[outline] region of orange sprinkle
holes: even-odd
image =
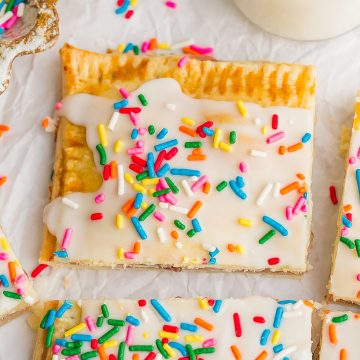
[[[11,282],[14,283],[14,282],[16,278],[16,273],[15,262],[11,261],[8,264],[8,269]]]
[[[104,348],[102,345],[100,345],[97,350],[98,350],[98,353],[101,360],[107,360],[107,356]]]
[[[130,218],[134,216],[138,209],[137,209],[133,207],[132,208],[128,210],[126,214],[128,218]]]
[[[304,174],[300,173],[297,173],[296,176],[301,180],[305,180],[305,178]]]
[[[183,49],[182,47],[182,51],[186,54],[197,55],[199,55],[199,53],[188,47],[184,47]]]
[[[187,214],[187,217],[191,219],[193,218],[201,207],[203,203],[200,201],[196,201],[192,208],[191,208]]]
[[[214,328],[214,326],[206,321],[198,317],[197,316],[194,320],[194,323],[203,328],[209,331],[212,331]]]
[[[242,358],[239,348],[235,345],[232,345],[231,348],[231,350],[234,356],[235,360],[241,360]]]
[[[227,247],[230,252],[235,252],[236,249],[235,248],[234,244],[228,244]]]
[[[337,343],[337,341],[336,328],[334,324],[330,324],[328,330],[329,337],[330,343],[336,345]]]
[[[311,308],[314,308],[314,305],[311,301],[307,300],[303,300],[304,305],[305,305]]]
[[[140,356],[138,354],[134,354],[133,353],[132,360],[140,360]]]
[[[49,119],[46,117],[42,120],[41,125],[43,128],[47,128],[47,127],[49,124]]]
[[[156,38],[152,38],[150,41],[149,46],[149,50],[156,50],[158,47],[158,42]]]
[[[360,290],[359,290],[356,295],[357,298],[360,298]]]
[[[171,231],[171,235],[176,241],[179,237],[179,236],[178,232],[174,230],[175,231]]]
[[[7,181],[7,177],[5,176],[1,177],[0,178],[0,186],[1,186]]]
[[[10,127],[8,125],[0,124],[0,131],[5,132],[10,130]]]
[[[286,150],[285,146],[279,146],[278,151],[278,152],[280,155],[284,155],[286,151]]]
[[[206,182],[203,187],[203,191],[206,195],[207,194],[209,193],[211,188],[211,184],[208,182]]]
[[[123,212],[127,213],[133,206],[134,203],[134,199],[129,199],[122,207]]]
[[[207,156],[205,155],[189,155],[187,158],[187,160],[192,161],[201,161],[206,160]]]
[[[298,192],[301,194],[305,194],[303,193],[307,192],[307,187],[308,186],[304,185],[298,188]]]
[[[265,360],[268,354],[267,351],[263,350],[265,351],[263,351],[257,356],[255,360]]]
[[[325,310],[325,314],[328,314],[332,311],[329,310]]]
[[[290,152],[294,152],[299,150],[303,147],[303,143],[302,142],[298,142],[300,143],[297,143],[288,147],[287,150]]]
[[[200,148],[195,148],[192,152],[193,155],[201,155],[202,153],[202,149]]]
[[[352,209],[352,205],[350,204],[348,204],[344,206],[343,209],[345,213],[350,212]]]
[[[340,358],[338,359],[343,360],[347,360],[347,350],[345,349],[341,349],[340,352]]]
[[[111,179],[116,179],[117,177],[117,162],[115,161],[111,161],[110,164],[110,175]]]
[[[360,320],[360,314],[355,313],[354,315],[354,319],[358,320],[359,318]]]
[[[291,191],[298,189],[300,185],[299,182],[295,181],[296,182],[291,183],[288,185],[284,187],[280,190],[281,195],[284,195],[290,192]]]
[[[133,246],[133,251],[135,254],[139,254],[141,249],[141,245],[139,241],[136,241]]]
[[[186,134],[192,137],[196,137],[196,131],[186,126],[183,125],[179,127],[179,131],[181,131],[181,132]]]

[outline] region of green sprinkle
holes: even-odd
[[[201,354],[214,353],[216,349],[213,347],[209,347],[207,348],[202,348],[194,349],[194,353],[197,355]]]
[[[55,328],[54,325],[51,325],[48,329],[47,331],[45,343],[46,348],[49,348],[51,346],[54,332]]]
[[[229,140],[230,144],[235,144],[236,142],[236,133],[235,131],[231,131],[230,133]]]
[[[138,45],[134,45],[133,50],[133,51],[135,55],[139,55],[139,46]]]
[[[117,333],[120,331],[120,327],[114,326],[116,327],[114,327],[104,334],[99,338],[98,339],[98,343],[101,344],[102,344],[108,340],[112,337]]]
[[[225,181],[220,182],[216,187],[216,190],[219,192],[223,190],[223,189],[227,187],[228,183],[228,182],[224,180]]]
[[[343,314],[343,315],[335,317],[332,318],[332,322],[335,323],[340,323],[344,322],[348,320],[348,316],[347,314]]]
[[[171,189],[170,188],[166,188],[158,191],[156,191],[153,193],[153,197],[157,197],[167,194],[171,192]]]
[[[63,349],[61,353],[61,354],[66,356],[79,355],[81,352],[81,348],[76,348],[72,349]]]
[[[348,238],[344,237],[341,236],[340,239],[340,241],[344,243],[347,247],[348,245],[348,248],[353,249],[355,248],[355,245],[353,241]]]
[[[101,165],[105,165],[107,161],[107,157],[106,152],[102,144],[98,144],[97,146],[96,144],[96,148],[99,154],[100,158],[100,163]]]
[[[140,174],[136,175],[136,179],[139,181],[140,181],[148,177],[149,175],[148,171],[143,171],[145,172],[139,173]]]
[[[5,9],[5,12],[7,12],[13,9],[13,5],[14,7],[15,0],[10,0],[7,5]]]
[[[71,342],[67,342],[66,344],[66,348],[77,348],[82,346],[83,344],[83,342],[78,340]]]
[[[277,233],[276,232],[274,229],[271,229],[270,231],[266,233],[263,237],[260,238],[258,242],[260,243],[258,244],[264,244],[266,242]]]
[[[162,343],[158,338],[156,341],[156,345],[158,349],[162,356],[166,359],[170,358],[169,357],[168,353],[163,349]]]
[[[190,360],[196,360],[196,356],[192,347],[190,344],[186,344],[186,346],[185,346],[189,359]]]
[[[119,346],[118,355],[117,359],[120,360],[125,360],[125,351],[126,345],[124,341],[122,342],[121,342]]]
[[[150,135],[153,135],[155,133],[155,129],[154,125],[150,125],[148,128],[148,131]]]
[[[185,224],[184,224],[179,220],[174,220],[174,222],[175,226],[182,230],[184,230],[186,228]]]
[[[195,142],[185,142],[185,148],[198,148],[202,147],[202,142],[198,141],[193,141]]]
[[[45,325],[51,310],[48,310],[46,314],[43,318],[40,324],[40,328],[43,329],[45,329]]]
[[[193,237],[196,233],[197,232],[193,229],[189,229],[191,230],[187,231],[187,235],[190,237]]]
[[[165,180],[171,190],[174,194],[177,194],[179,191],[179,189],[169,177],[165,177]]]
[[[355,245],[358,257],[360,257],[360,240],[358,239],[355,240]]]
[[[155,211],[156,207],[154,204],[151,204],[148,208],[143,211],[143,212],[139,217],[139,221],[143,221]]]
[[[22,300],[22,296],[15,292],[7,291],[3,291],[3,295],[6,297],[20,300],[21,298]]]
[[[101,307],[102,313],[105,318],[108,318],[109,316],[109,312],[108,308],[106,304],[102,304]]]
[[[102,327],[102,326],[104,322],[104,318],[103,316],[99,316],[97,319],[96,326],[98,327]]]
[[[147,106],[148,105],[148,101],[147,100],[143,94],[139,94],[138,97],[140,101],[143,106]]]
[[[86,352],[80,355],[80,359],[82,360],[86,360],[92,358],[94,358],[98,356],[98,352],[96,351],[88,351],[90,352]]]
[[[123,326],[125,325],[125,321],[123,320],[112,319],[108,319],[108,324],[114,326]]]
[[[154,350],[154,346],[150,345],[131,345],[130,347],[129,345],[129,350],[132,351],[137,351],[150,352]]]

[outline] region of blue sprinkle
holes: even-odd
[[[192,224],[193,228],[195,231],[196,232],[201,232],[202,230],[201,226],[198,220],[199,219],[194,218],[193,220],[192,218]]]
[[[284,310],[283,307],[277,307],[274,319],[273,326],[276,329],[280,327],[281,322]]]
[[[131,221],[135,229],[142,240],[146,240],[147,239],[147,235],[139,221],[138,218],[134,217],[131,217]]]
[[[352,227],[352,222],[344,215],[342,215],[342,223],[345,227],[350,228]]]
[[[127,44],[123,52],[125,54],[129,52],[134,49],[134,47],[133,42],[132,44],[131,42]]]
[[[357,169],[355,175],[356,173],[356,180],[359,194],[360,196],[360,169]]]
[[[58,345],[60,345],[62,347],[66,347],[67,341],[68,340],[63,339],[59,339],[59,338],[55,340],[55,344]]]
[[[10,285],[8,280],[6,276],[2,274],[0,276],[0,280],[2,284],[5,288],[8,288],[9,286]]]
[[[234,193],[243,200],[245,200],[247,197],[247,195],[239,188],[237,184],[234,180],[230,180],[229,184]]]
[[[73,341],[86,341],[88,342],[92,340],[92,336],[87,334],[74,334],[70,336]]]
[[[118,15],[122,14],[126,12],[130,4],[130,0],[125,0],[121,7],[120,7],[117,9],[116,9],[115,13]]]
[[[154,146],[155,151],[160,151],[170,147],[176,146],[178,144],[178,140],[176,139],[172,139],[174,140],[170,140],[163,143],[158,144]]]
[[[135,326],[139,326],[140,325],[140,321],[136,318],[130,315],[128,315],[125,320],[129,323]]]
[[[19,4],[24,2],[24,0],[16,0],[13,5],[13,8],[19,5]],[[1,9],[1,5],[0,7]],[[5,1],[4,2],[5,4]]]
[[[128,100],[126,99],[122,99],[121,101],[117,102],[115,102],[113,106],[115,110],[118,110],[122,108],[127,106],[128,104]]]
[[[141,193],[137,193],[135,197],[134,203],[134,207],[135,209],[139,209],[143,200],[143,194]]]
[[[192,332],[196,332],[198,329],[199,328],[195,325],[187,323],[180,323],[180,327],[183,331],[184,330]]]
[[[131,133],[131,139],[134,140],[138,137],[138,129],[134,128]]]
[[[311,134],[309,133],[305,133],[302,138],[301,140],[303,144],[304,143],[308,142],[311,138]]]
[[[191,176],[198,176],[198,178],[201,174],[201,172],[197,170],[187,169],[172,168],[170,171],[171,174],[174,175]]]
[[[150,301],[155,310],[159,313],[159,314],[166,322],[170,322],[172,321],[172,317],[170,315],[160,303],[159,301],[155,299],[151,299]]]
[[[263,216],[263,221],[267,224],[272,227],[280,233],[281,235],[286,236],[288,235],[288,230],[283,226],[279,223],[273,219],[267,216]]]
[[[219,254],[220,251],[216,246],[215,250],[214,250],[211,252],[209,252],[210,256],[213,257],[214,257],[218,254]]]
[[[157,173],[158,177],[163,177],[170,169],[170,167],[166,162],[158,171]]]
[[[55,320],[56,310],[52,309],[53,310],[50,310],[49,314],[45,323],[45,329],[48,329],[52,324],[53,326],[53,324]]]
[[[269,329],[265,329],[262,333],[260,339],[260,345],[265,346],[267,344],[270,333],[270,330]]]
[[[214,258],[210,258],[208,262],[208,263],[212,265],[216,264],[217,261],[216,258],[212,257]]]
[[[0,35],[4,34],[5,31],[4,28],[0,28]]]
[[[281,300],[283,301],[278,301],[278,304],[282,305],[293,304],[294,304],[298,302],[295,300]]]
[[[68,300],[65,300],[64,302],[58,310],[57,309],[56,316],[57,318],[61,318],[66,311],[72,307],[72,303]]]
[[[157,135],[156,138],[160,140],[164,138],[168,133],[168,129],[167,128],[163,128]]]
[[[67,251],[63,250],[59,250],[61,251],[57,251],[53,253],[56,256],[62,258],[67,258],[68,256],[68,255]]]
[[[222,305],[222,300],[216,300],[214,306],[213,305],[213,310],[215,313],[219,313],[220,310]]]
[[[307,201],[308,197],[308,192],[305,192],[303,195],[303,196]]]
[[[208,136],[213,136],[214,134],[214,130],[211,129],[206,127],[203,127],[202,129],[204,133]]]
[[[273,347],[273,349],[274,353],[278,353],[282,351],[284,347],[283,348],[283,344],[279,344]]]
[[[245,185],[245,184],[244,180],[242,176],[237,176],[236,179],[236,183],[239,188],[243,188]]]
[[[188,355],[187,352],[186,348],[181,344],[177,342],[171,341],[173,342],[169,342],[169,346],[172,348],[176,349],[180,352],[182,356],[186,357]]]
[[[147,165],[150,179],[151,178],[155,178],[156,176],[156,174],[154,168],[154,156],[152,152],[149,152],[147,156]]]

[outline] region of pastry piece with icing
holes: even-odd
[[[76,359],[119,359],[123,360],[138,359],[206,359],[274,359],[311,360],[311,325],[313,305],[310,301],[276,301],[271,298],[254,297],[239,299],[170,299],[110,300],[102,301],[98,300],[70,301],[53,301],[46,303],[38,321],[37,339],[33,359],[62,359],[72,355]]]
[[[15,317],[29,308],[30,306],[36,302],[37,297],[33,288],[26,274],[10,246],[0,226],[0,325]]]
[[[321,347],[319,360],[354,360],[360,358],[360,346],[359,342],[360,326],[360,315],[349,311],[329,311],[324,317],[322,331]]]
[[[183,65],[176,56],[145,57],[122,54],[96,54],[66,46],[62,50],[64,99],[58,115],[57,145],[50,204],[45,208],[44,219],[47,229],[40,260],[45,263],[94,267],[150,267],[180,269],[201,269],[223,271],[269,271],[300,274],[307,270],[312,206],[310,189],[313,151],[312,139],[314,120],[314,81],[313,68],[308,66],[266,63],[213,62],[190,59]]]
[[[360,304],[360,220],[359,216],[360,212],[360,92],[359,92],[355,108],[355,113],[349,150],[349,154],[346,160],[346,170],[342,202],[340,208],[338,224],[338,232],[334,248],[332,268],[330,280],[328,287],[331,300],[336,301],[345,301],[353,303]]]

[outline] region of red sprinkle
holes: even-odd
[[[168,160],[172,159],[177,153],[178,152],[178,148],[176,147],[174,147],[168,151],[165,156],[165,159]]]
[[[280,258],[276,257],[272,258],[269,258],[268,260],[268,264],[271,265],[275,265],[279,263],[280,262]]]
[[[129,165],[129,169],[133,170],[134,172],[138,173],[138,174],[143,172],[143,167],[137,164],[132,163],[132,164]]]
[[[162,340],[162,344],[167,344],[169,341],[169,339],[167,338],[163,338]]]
[[[213,126],[213,122],[211,121],[207,121],[197,127],[196,130],[196,131],[200,137],[205,138],[206,136],[207,135],[203,132],[203,128],[205,127],[210,128]]]
[[[110,354],[108,358],[108,360],[116,360],[117,358],[114,354]]]
[[[42,271],[48,267],[48,265],[44,264],[39,264],[31,273],[31,277],[34,278],[36,278]]]
[[[132,155],[131,158],[133,162],[143,167],[147,166],[147,164],[146,160],[145,160],[141,158],[136,155]]]
[[[156,354],[155,352],[151,352],[143,359],[146,360],[151,360],[155,359],[156,355]]]
[[[169,325],[163,325],[163,329],[164,331],[173,333],[177,333],[179,332],[179,328],[177,326]]]
[[[90,345],[91,345],[91,349],[95,350],[96,349],[98,348],[98,343],[97,339],[92,339]]]
[[[347,219],[351,222],[352,222],[352,213],[346,213],[345,215]]]
[[[120,109],[119,108],[119,113],[124,114],[136,113],[140,113],[141,112],[141,108],[139,107],[124,107]]]
[[[208,302],[209,306],[213,306],[215,304],[215,300],[213,299],[208,299]]]
[[[92,215],[91,213],[90,219],[93,221],[97,220],[101,220],[103,218],[103,214],[101,213],[93,213]]]
[[[134,10],[128,10],[125,15],[125,17],[124,15],[125,19],[129,19],[133,16],[134,12]]]
[[[329,188],[330,198],[333,204],[336,205],[338,202],[336,191],[336,190],[335,186],[330,186]]]
[[[109,164],[105,164],[107,165],[104,165],[103,172],[103,178],[106,182],[110,177],[111,173],[111,166]]]
[[[147,302],[145,299],[142,299],[138,300],[138,303],[139,307],[143,307],[146,306]]]
[[[158,155],[156,161],[154,163],[154,169],[156,173],[160,168],[163,160],[165,159],[166,155],[166,150],[161,150]]]
[[[276,130],[277,128],[278,130],[278,116],[277,114],[273,114],[272,117],[272,129]]]
[[[263,317],[259,316],[255,316],[253,319],[254,322],[257,323],[263,323],[261,324],[265,323],[265,319]]]
[[[240,320],[239,314],[238,313],[234,313],[233,315],[233,319],[234,323],[235,333],[236,337],[241,337],[242,333],[241,325]]]

